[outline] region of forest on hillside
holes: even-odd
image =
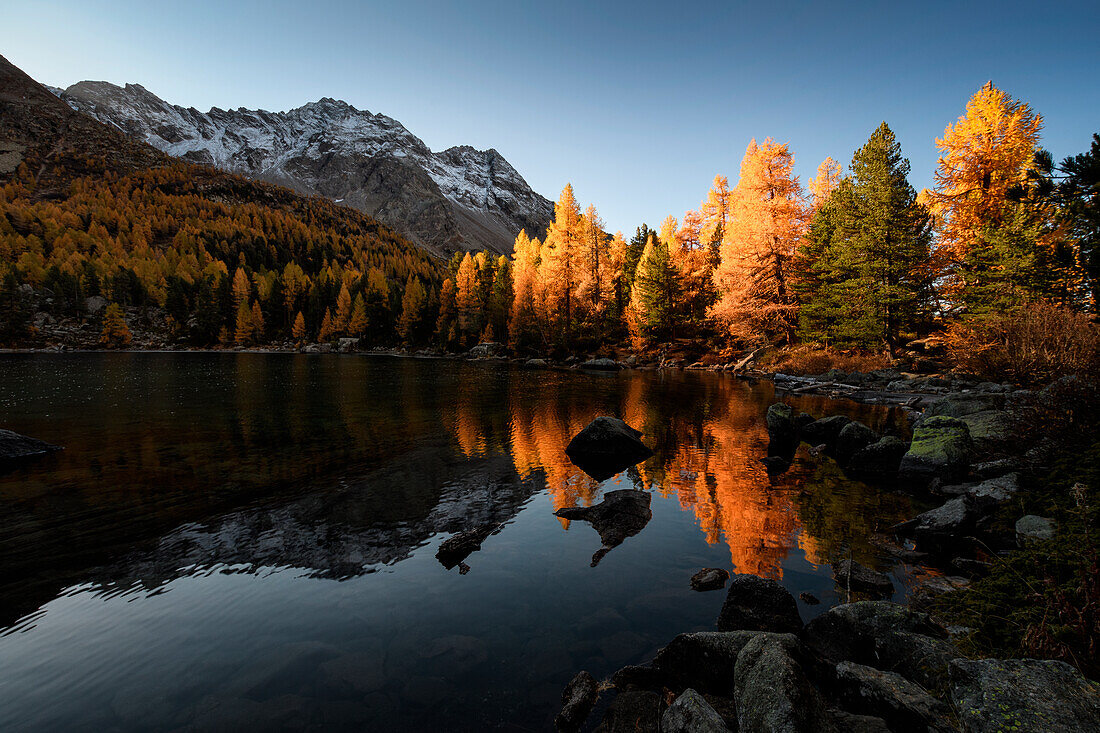
[[[86,176],[73,181],[64,195],[39,196],[27,168],[0,190],[0,340],[13,345],[34,341],[32,295],[47,291],[54,315],[83,318],[85,297],[106,298],[104,344],[126,344],[125,306],[163,308],[175,340],[199,346],[326,342],[352,336],[363,346],[431,346],[459,352],[485,340],[504,342],[518,353],[590,353],[621,344],[639,350],[690,338],[716,351],[773,343],[804,343],[882,352],[931,331],[943,331],[966,353],[981,352],[1025,319],[1030,329],[1075,337],[1074,354],[1095,357],[1096,329],[1090,322],[1100,300],[1100,136],[1094,135],[1091,149],[1056,164],[1040,145],[1042,117],[989,82],[970,99],[964,114],[936,142],[940,155],[933,189],[917,192],[908,181],[909,163],[885,121],[844,166],[829,157],[805,188],[794,173],[791,146],[768,139],[748,144],[736,186],[719,174],[698,209],[664,219],[656,230],[642,224],[631,239],[608,233],[594,205],[582,209],[568,184],[556,204],[554,221],[545,233],[519,233],[512,258],[460,252],[448,263],[438,262],[365,216],[335,214],[336,205],[314,198],[291,208],[220,198],[193,185],[195,168],[181,163],[125,175]]]

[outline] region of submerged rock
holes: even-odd
[[[922,419],[914,429],[913,438],[908,451],[902,459],[899,469],[899,476],[912,481],[927,482],[937,477],[949,482],[965,475],[971,458],[972,444],[967,424],[958,418],[946,416],[935,416]]]
[[[567,685],[562,694],[562,708],[555,720],[555,727],[558,731],[567,732],[576,731],[583,725],[598,697],[598,682],[586,671],[580,671]]]
[[[730,576],[729,572],[723,569],[715,568],[704,568],[692,576],[691,581],[691,586],[693,590],[700,591],[707,591],[720,589],[724,587],[726,582]]]
[[[661,733],[727,733],[729,729],[724,720],[699,693],[690,688],[683,691],[661,717]]]
[[[1089,681],[1069,665],[1061,661],[1025,659],[999,660],[994,659],[972,660],[958,659],[950,664],[950,697],[959,713],[963,729],[969,733],[991,733],[998,731],[1080,733],[1100,731],[1100,685]]]
[[[784,588],[775,581],[748,574],[734,574],[731,579],[728,592],[717,622],[718,629],[724,631],[744,630],[786,633],[798,633],[803,626],[794,597]]]
[[[833,577],[841,587],[859,592],[872,594],[882,597],[891,597],[895,589],[889,578],[884,574],[873,570],[853,561],[846,559],[833,564]]]
[[[0,466],[9,463],[13,463],[27,459],[42,456],[52,452],[62,450],[60,446],[53,445],[40,440],[22,435],[9,430],[0,429]]]
[[[616,418],[605,416],[596,418],[570,441],[565,451],[573,463],[597,480],[604,480],[653,455],[652,451],[640,440],[642,433]]]
[[[557,517],[573,520],[589,521],[599,534],[604,546],[593,555],[591,564],[594,568],[607,552],[622,543],[625,539],[638,533],[646,526],[652,517],[650,493],[631,489],[611,491],[604,495],[603,501],[591,507],[572,507],[560,509],[554,513]]]

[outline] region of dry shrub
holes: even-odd
[[[768,353],[757,362],[761,369],[795,375],[817,375],[836,369],[847,372],[868,372],[892,367],[892,360],[888,354],[882,353],[847,352],[828,347],[818,348],[807,346],[801,346]]]
[[[1045,303],[1035,303],[1009,314],[986,320],[954,323],[944,333],[948,351],[958,369],[995,381],[1009,380],[1018,383],[1045,383],[1062,376],[1072,375],[1093,376],[1100,375],[1100,329],[1084,315]]]

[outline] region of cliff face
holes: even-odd
[[[328,97],[285,112],[212,109],[206,113],[169,104],[136,83],[120,87],[104,82],[84,81],[55,92],[70,106],[170,155],[324,197],[367,213],[438,254],[463,249],[485,249],[508,253],[520,228],[541,237],[553,214],[553,203],[536,193],[497,151],[461,146],[434,153],[395,119],[359,109]]]

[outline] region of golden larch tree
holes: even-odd
[[[362,294],[355,295],[348,322],[347,331],[349,336],[357,338],[365,335],[368,325],[368,319],[365,301]]]
[[[398,334],[407,341],[414,338],[423,317],[423,312],[426,302],[426,293],[419,279],[414,276],[410,275],[405,287],[402,298],[402,309],[397,326]]]
[[[829,156],[819,165],[816,175],[810,182],[808,187],[813,211],[818,211],[839,185],[843,167]]]
[[[941,153],[935,173],[935,188],[926,196],[939,225],[939,237],[942,253],[956,262],[963,260],[970,249],[981,241],[985,229],[1002,224],[1008,208],[1008,196],[1010,188],[1024,183],[1038,147],[1043,119],[1025,103],[1014,99],[988,81],[968,102],[965,114],[952,125],[948,125],[942,137],[935,142]]]
[[[567,184],[563,189],[555,208],[555,218],[548,229],[541,253],[541,265],[539,269],[541,298],[541,320],[546,324],[560,324],[563,342],[568,346],[577,302],[578,282],[583,269],[581,253],[581,213],[571,185]]]
[[[796,314],[796,303],[788,280],[790,263],[806,227],[806,207],[798,178],[793,175],[793,156],[786,144],[778,144],[768,138],[759,146],[754,139],[748,147],[741,165],[740,180],[731,194],[730,210],[731,219],[721,246],[720,261],[715,273],[718,300],[709,313],[723,326],[731,337],[745,339],[778,334],[792,338]]]
[[[524,229],[520,231],[514,243],[513,262],[513,297],[510,315],[510,335],[514,346],[533,332],[536,310],[536,293],[541,244],[538,239],[531,240]]]
[[[479,287],[479,268],[477,260],[467,251],[461,262],[456,275],[455,292],[455,303],[459,329],[465,335],[477,334],[480,330],[481,297]]]
[[[296,343],[300,344],[304,343],[307,337],[307,329],[304,317],[301,311],[299,311],[294,320],[291,332],[291,336]]]
[[[122,308],[118,304],[112,303],[105,308],[102,330],[99,343],[109,349],[124,348],[130,344],[132,337],[125,320]]]
[[[728,179],[721,175],[716,175],[706,200],[700,206],[700,225],[699,238],[702,246],[710,252],[715,263],[717,262],[719,250],[729,222],[730,191],[728,185]]]

